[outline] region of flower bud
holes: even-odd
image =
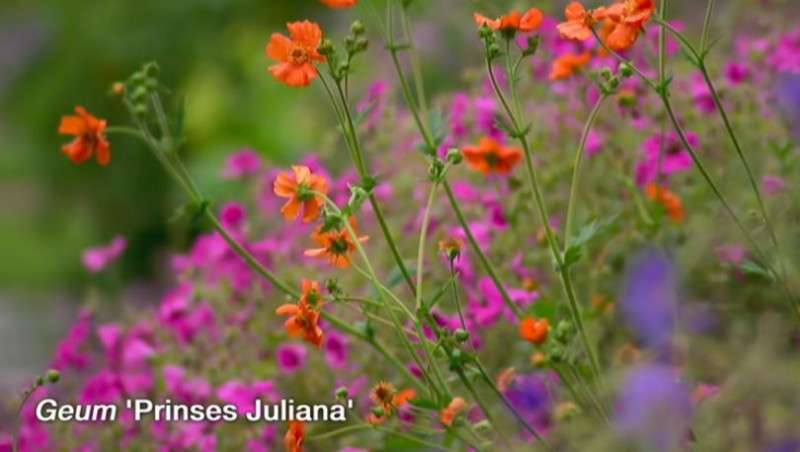
[[[148,62],[150,63],[146,63],[143,67],[143,72],[146,76],[151,77],[157,76],[160,70],[158,63],[154,62]]]
[[[110,94],[117,97],[122,96],[125,92],[125,85],[121,82],[115,82],[111,85],[110,90]]]
[[[146,117],[148,110],[146,105],[144,104],[138,104],[134,106],[134,114],[137,118],[142,119]]]
[[[56,383],[60,380],[60,374],[59,370],[51,369],[46,372],[45,377],[48,382],[52,384]]]
[[[523,52],[523,56],[532,56],[537,52],[539,44],[540,39],[539,35],[532,35],[527,38],[527,45]]]
[[[564,343],[568,342],[573,331],[572,326],[569,322],[565,320],[561,320],[557,325],[555,335],[556,339],[560,342]]]
[[[356,35],[360,35],[364,33],[365,31],[365,27],[363,23],[359,20],[358,20],[354,22],[353,22],[350,27],[351,32]]]
[[[325,39],[318,45],[317,50],[317,52],[322,55],[324,56],[328,56],[329,55],[333,52],[334,48],[332,41],[329,39]]]
[[[337,389],[335,394],[336,394],[337,401],[338,400],[343,400],[347,398],[349,394],[348,388],[343,386]]]
[[[494,32],[488,25],[484,23],[479,29],[478,32],[480,38],[485,39],[490,39],[494,37]]]
[[[611,89],[615,89],[619,87],[620,83],[620,79],[617,77],[615,76],[608,80],[608,84]]]
[[[466,342],[469,338],[469,332],[461,328],[459,328],[454,332],[454,336],[457,341],[461,343]]]
[[[452,165],[456,165],[460,164],[463,160],[463,155],[459,149],[455,148],[450,148],[447,152],[446,158],[448,162],[452,164]]]
[[[613,75],[611,71],[608,67],[602,67],[599,72],[602,78],[607,81],[611,79],[612,75]]]
[[[134,101],[135,102],[143,102],[146,98],[148,93],[146,88],[143,86],[137,86],[135,90],[133,92],[131,96],[131,97]]]
[[[628,63],[624,62],[619,65],[619,73],[622,77],[626,78],[631,77],[634,73],[632,66]]]
[[[358,38],[356,41],[355,46],[355,50],[359,52],[367,50],[368,46],[368,40],[365,38]]]

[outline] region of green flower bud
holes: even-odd
[[[46,372],[45,377],[48,382],[52,384],[57,383],[60,379],[60,372],[54,369],[51,369]]]
[[[343,400],[347,398],[349,394],[348,388],[343,386],[337,389],[335,394],[336,394],[337,401],[338,400]]]
[[[450,148],[447,152],[446,158],[448,162],[452,164],[452,165],[456,165],[460,164],[463,160],[463,155],[459,149],[455,148]]]
[[[607,67],[603,67],[599,72],[602,78],[606,80],[606,81],[610,80],[613,74],[612,74],[611,70]]]
[[[358,20],[354,22],[353,22],[350,27],[351,32],[356,35],[360,35],[364,33],[365,31],[365,27],[363,23],[359,20]]]
[[[625,62],[624,62],[619,65],[619,73],[622,77],[626,78],[631,77],[634,73],[633,69],[631,65]]]
[[[454,332],[454,336],[457,341],[461,343],[466,342],[469,338],[469,332],[463,329],[459,328]]]

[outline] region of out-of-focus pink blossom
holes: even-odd
[[[108,245],[89,248],[84,251],[82,257],[82,263],[91,273],[97,273],[105,269],[108,265],[119,257],[125,249],[127,245],[127,240],[121,236],[115,236]]]

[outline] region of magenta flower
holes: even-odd
[[[308,351],[304,345],[296,343],[286,343],[278,345],[276,352],[276,361],[281,371],[287,374],[291,374],[302,368],[305,364]]]
[[[216,391],[217,398],[221,401],[235,405],[240,414],[248,413],[252,411],[256,399],[265,399],[270,402],[274,402],[279,399],[279,395],[276,390],[274,384],[271,380],[266,380],[256,381],[250,384],[243,383],[238,380],[231,380],[219,386]]]
[[[325,357],[326,361],[331,368],[336,369],[344,367],[348,361],[349,349],[348,342],[346,337],[331,330],[327,335],[324,347]]]
[[[260,170],[261,164],[261,159],[258,153],[251,149],[243,149],[229,154],[225,165],[222,170],[221,175],[227,178],[242,178],[256,173]]]
[[[241,224],[246,215],[245,207],[241,203],[234,201],[230,201],[223,204],[220,208],[219,214],[223,225],[229,228],[234,228]]]
[[[761,188],[763,192],[766,196],[772,196],[784,191],[787,187],[787,184],[785,180],[779,176],[772,175],[766,174],[761,179]]]
[[[87,367],[89,363],[89,357],[87,353],[84,349],[84,345],[89,336],[91,329],[91,312],[86,308],[79,310],[78,319],[70,328],[63,339],[57,344],[55,356],[50,366],[51,368],[62,371],[71,368],[79,370]]]
[[[668,131],[663,138],[660,133],[653,135],[645,140],[642,146],[644,158],[636,163],[636,178],[637,184],[642,185],[652,181],[656,178],[659,167],[659,155],[662,151],[662,139],[663,141],[663,153],[660,164],[661,174],[667,175],[688,170],[692,167],[692,159],[690,154],[683,146],[679,136],[675,131]],[[697,136],[691,132],[686,132],[686,139],[692,147],[696,147],[698,143]]]
[[[114,237],[108,245],[89,248],[84,251],[82,257],[82,263],[90,272],[95,273],[102,271],[106,266],[118,258],[126,248],[127,242],[124,237],[119,235]]]
[[[733,243],[719,246],[715,250],[718,259],[723,263],[740,264],[743,262],[746,255],[746,248],[740,244]]]

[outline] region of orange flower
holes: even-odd
[[[412,399],[416,396],[416,392],[412,389],[405,389],[398,392],[391,382],[382,381],[373,386],[370,392],[370,398],[376,405],[380,406],[384,413],[384,417],[393,412],[395,408],[404,405],[408,400]]]
[[[349,268],[350,263],[350,255],[356,248],[355,242],[353,241],[347,228],[343,226],[333,230],[324,230],[324,226],[318,226],[311,235],[312,240],[321,248],[309,249],[303,253],[307,256],[328,259],[329,263],[343,269]],[[353,217],[350,217],[349,222],[356,235],[358,236],[358,229],[356,221]],[[359,242],[367,241],[369,237],[358,237]]]
[[[311,281],[304,278],[301,282],[301,296],[298,302],[313,306],[317,305],[321,302],[322,298],[322,292],[320,288],[320,284],[316,281]]]
[[[580,2],[574,1],[567,5],[565,12],[566,21],[557,25],[557,30],[562,37],[575,40],[584,40],[589,39],[592,35],[592,29],[594,25],[605,13],[605,9],[601,7],[594,10],[587,10]]]
[[[505,174],[509,173],[514,165],[520,162],[523,156],[521,148],[515,147],[509,147],[500,145],[497,141],[490,137],[486,136],[480,139],[477,145],[471,146],[466,146],[461,149],[463,155],[466,160],[468,165],[484,174],[488,174],[494,172]]]
[[[325,61],[324,57],[317,52],[317,47],[320,43],[322,38],[322,32],[318,24],[308,21],[287,23],[287,27],[290,37],[277,33],[272,34],[266,48],[267,55],[279,63],[268,67],[270,71],[276,79],[291,86],[308,86],[317,75],[317,71],[314,65],[314,61]]]
[[[305,438],[305,422],[292,420],[289,423],[289,428],[284,437],[284,445],[287,452],[302,452],[301,445]]]
[[[283,304],[276,309],[276,314],[291,316],[286,321],[284,325],[290,337],[296,337],[302,335],[304,340],[318,347],[322,346],[324,335],[318,324],[319,320],[319,312],[311,307],[301,298],[297,304]]]
[[[543,343],[547,337],[549,329],[549,321],[545,318],[537,320],[532,317],[524,317],[519,324],[519,333],[522,338],[538,345]]]
[[[682,222],[685,216],[682,202],[679,196],[669,191],[664,187],[659,186],[653,183],[646,184],[645,191],[646,195],[651,199],[656,201],[662,205],[668,216],[673,222],[678,223]]]
[[[449,426],[457,415],[464,411],[468,406],[467,402],[463,398],[459,397],[454,397],[450,402],[443,410],[442,408],[440,419],[441,423]]]
[[[58,130],[58,134],[72,135],[76,136],[73,141],[62,146],[62,150],[74,163],[82,163],[95,154],[99,165],[106,165],[110,160],[110,146],[104,134],[107,123],[107,120],[99,119],[90,114],[82,107],[75,106],[76,116],[66,115],[62,117]]]
[[[303,208],[303,221],[308,222],[317,218],[325,201],[322,197],[313,193],[315,191],[326,195],[328,191],[328,184],[323,176],[311,174],[309,167],[304,166],[291,166],[293,174],[285,173],[279,174],[274,183],[274,193],[279,196],[290,199],[282,207],[280,212],[288,220],[296,219],[299,215],[301,207]]]
[[[591,55],[589,51],[585,51],[580,54],[576,54],[569,52],[562,55],[555,59],[552,65],[551,71],[549,76],[550,80],[562,79],[567,78],[576,72],[581,67],[585,65],[590,61]]]
[[[534,30],[541,25],[543,18],[542,12],[536,8],[532,8],[523,13],[516,11],[512,11],[506,15],[500,17],[496,19],[491,19],[479,13],[474,13],[474,19],[478,26],[486,25],[493,29],[510,32],[520,31],[527,32]]]
[[[347,8],[353,6],[357,4],[357,0],[320,0],[320,2],[330,7],[335,8]]]
[[[624,0],[613,5],[607,8],[606,13],[608,24],[604,24],[607,33],[603,38],[607,46],[615,50],[621,50],[629,48],[636,40],[643,28],[643,25],[648,21],[655,8],[654,0]]]
[[[516,376],[516,371],[514,367],[505,368],[501,373],[496,376],[495,381],[496,385],[501,392],[505,392],[510,384]]]

